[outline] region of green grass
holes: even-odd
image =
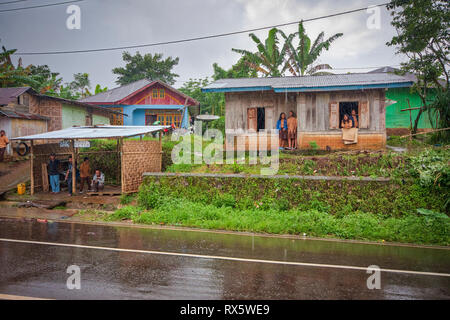
[[[409,215],[399,218],[392,217],[386,218],[363,212],[357,212],[341,217],[334,216],[326,212],[315,209],[305,210],[292,209],[286,211],[274,209],[247,209],[243,210],[224,204],[220,206],[189,201],[185,199],[163,198],[157,203],[153,204],[155,208],[150,208],[143,205],[139,207],[129,206],[120,209],[106,219],[111,221],[118,220],[132,220],[136,223],[149,224],[159,224],[214,229],[258,232],[276,234],[301,234],[305,233],[309,236],[382,241],[445,245],[450,244],[450,220],[447,216],[433,217],[428,217],[417,215]]]
[[[441,207],[445,198],[440,199],[418,185],[404,186],[400,187],[387,184],[344,184],[337,182],[340,194],[328,194],[327,184],[318,184],[315,188],[309,189],[295,181],[282,181],[241,178],[181,180],[166,177],[156,182],[147,181],[141,188],[137,196],[137,206],[125,206],[105,218],[110,221],[121,220],[131,220],[136,223],[149,224],[159,224],[214,229],[258,232],[276,234],[306,234],[310,236],[366,240],[445,245],[450,245],[450,217],[435,210],[437,201]],[[287,192],[288,197],[282,197]],[[292,197],[298,197],[294,202]]]

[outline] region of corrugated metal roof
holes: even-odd
[[[29,87],[8,87],[6,88],[0,88],[0,105],[7,105],[14,100],[19,96],[31,88]]]
[[[284,89],[305,89],[301,91],[314,90],[318,88],[335,87],[361,86],[380,85],[380,86],[392,84],[406,84],[412,81],[406,77],[388,73],[353,73],[351,74],[340,74],[312,76],[290,77],[247,78],[229,79],[220,79],[203,88],[204,91],[226,91],[226,89],[240,89],[243,91],[255,89],[260,90],[271,90],[280,91]]]
[[[120,112],[103,107],[89,104],[85,103],[79,101],[66,99],[54,96],[49,96],[44,94],[40,94],[35,91],[30,87],[9,87],[7,88],[0,88],[0,105],[7,105],[14,100],[19,96],[25,92],[27,92],[42,99],[52,100],[54,101],[58,101],[62,103],[70,104],[105,112],[110,113],[123,115],[128,116]]]
[[[62,139],[89,139],[114,138],[131,137],[164,130],[166,128],[170,128],[170,126],[85,126],[81,127],[73,127],[61,130],[54,131],[33,135],[13,138],[10,140],[39,140]]]
[[[13,118],[31,120],[49,120],[49,118],[39,115],[22,112],[15,111],[11,110],[7,110],[1,109],[0,112],[0,116],[2,116],[2,115],[9,118]]]
[[[111,104],[117,103],[131,95],[136,92],[151,84],[158,83],[164,87],[175,92],[192,103],[194,105],[199,105],[198,101],[160,80],[156,80],[142,79],[129,84],[125,85],[100,93],[96,95],[87,97],[79,100],[80,102],[87,103],[93,103],[100,104],[102,103]]]
[[[84,98],[79,100],[81,102],[88,103],[93,102],[91,103],[98,102],[111,103],[119,101],[128,96],[134,92],[150,84],[152,82],[147,79],[141,79],[143,80],[136,81],[132,83],[115,88],[95,95]]]

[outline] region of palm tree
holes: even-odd
[[[249,35],[254,42],[256,43],[258,51],[254,53],[247,50],[233,48],[232,51],[242,54],[243,58],[248,66],[267,77],[267,76],[271,76],[275,77],[280,76],[285,72],[287,66],[284,65],[285,56],[287,47],[284,45],[280,52],[279,45],[279,41],[277,36],[278,30],[277,28],[272,28],[269,32],[268,36],[264,44],[262,42],[255,34],[251,33]],[[281,65],[283,66],[281,72],[280,69]]]
[[[280,33],[285,40],[285,44],[287,55],[287,68],[294,76],[305,75],[305,73],[310,75],[315,74],[319,74],[318,70],[331,69],[333,68],[328,64],[313,65],[321,53],[324,49],[328,50],[331,43],[343,35],[342,33],[335,34],[326,40],[324,40],[324,32],[321,32],[317,37],[311,47],[311,40],[308,36],[303,25],[303,21],[300,21],[298,28],[298,32],[286,36],[283,31],[279,30]],[[297,36],[299,41],[296,47],[294,47],[293,40]],[[327,72],[320,72],[323,74]]]

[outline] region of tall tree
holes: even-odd
[[[392,0],[387,6],[393,17],[392,24],[396,29],[397,33],[387,45],[395,46],[397,54],[407,55],[408,61],[400,65],[403,73],[409,72],[416,75],[417,81],[412,88],[420,97],[422,104],[414,123],[412,132],[416,132],[421,115],[426,111],[436,113],[442,120],[437,122],[442,126],[449,127],[448,118],[448,96],[449,80],[450,26],[450,5],[449,1],[425,0]],[[427,96],[431,86],[438,90],[438,97],[437,102],[429,103]],[[440,78],[444,76],[445,80],[441,82]]]
[[[62,78],[58,77],[59,73],[51,71],[48,65],[31,65],[30,72],[30,76],[39,83],[36,85],[32,85],[32,88],[36,91],[42,94],[52,92],[57,92],[62,82]]]
[[[79,92],[82,98],[83,98],[89,95],[88,90],[91,86],[88,73],[77,73],[75,74],[74,75],[74,79],[70,84],[70,88],[76,92]]]
[[[201,89],[211,83],[207,77],[203,79],[191,79],[183,84],[183,86],[179,90],[200,102],[200,108],[199,112],[202,113],[208,112],[210,114],[223,115],[224,111],[224,107],[225,101],[223,93],[207,92],[202,92]],[[194,114],[191,111],[190,114]]]
[[[329,69],[333,68],[328,64],[313,65],[320,55],[323,50],[328,50],[332,42],[344,35],[341,33],[337,33],[325,40],[324,39],[324,32],[320,33],[311,45],[311,40],[308,36],[301,20],[298,26],[298,31],[288,36],[287,37],[283,31],[279,30],[280,33],[285,40],[285,44],[287,53],[287,66],[290,72],[295,76],[302,76],[306,74],[318,74],[320,70]],[[297,45],[294,45],[294,39],[298,39]]]
[[[222,68],[216,63],[213,64],[213,68],[214,72],[213,77],[214,80],[229,78],[250,78],[258,76],[257,71],[249,66],[249,64],[245,62],[245,57],[241,57],[236,64],[233,65],[230,69],[226,70]]]
[[[142,56],[138,51],[134,56],[127,52],[123,52],[122,58],[126,63],[125,67],[118,67],[113,69],[112,72],[118,76],[116,83],[122,85],[146,78],[152,80],[160,80],[172,85],[175,83],[175,78],[179,76],[171,71],[179,62],[179,57],[174,58],[170,57],[162,59],[163,53],[156,53],[153,55],[150,53]]]
[[[284,60],[286,49],[285,45],[280,51],[279,45],[278,32],[278,28],[272,28],[269,32],[264,44],[253,32],[249,34],[250,38],[254,41],[257,47],[258,52],[253,52],[246,50],[233,48],[232,51],[239,53],[243,56],[245,63],[257,72],[261,73],[264,76],[271,76],[275,77],[283,75],[287,67],[284,63]]]
[[[39,85],[38,81],[34,80],[32,76],[30,75],[31,71],[31,65],[24,68],[22,65],[22,61],[20,57],[17,67],[12,63],[11,55],[18,51],[15,49],[7,50],[3,45],[0,54],[0,87],[5,87],[36,86]]]

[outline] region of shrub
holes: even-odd
[[[150,209],[157,208],[161,203],[161,191],[159,186],[154,183],[150,183],[148,184],[143,184],[140,188],[138,195],[138,204],[144,208],[146,209]]]
[[[449,164],[450,160],[449,151],[444,149],[428,149],[415,157],[411,157],[410,162],[411,167],[410,172],[412,175],[419,178],[419,183],[424,187],[433,187],[450,188],[450,168]]]
[[[234,196],[228,193],[226,193],[221,195],[222,194],[217,195],[213,202],[213,204],[217,207],[223,207],[221,206],[230,207],[236,207],[236,200]]]

